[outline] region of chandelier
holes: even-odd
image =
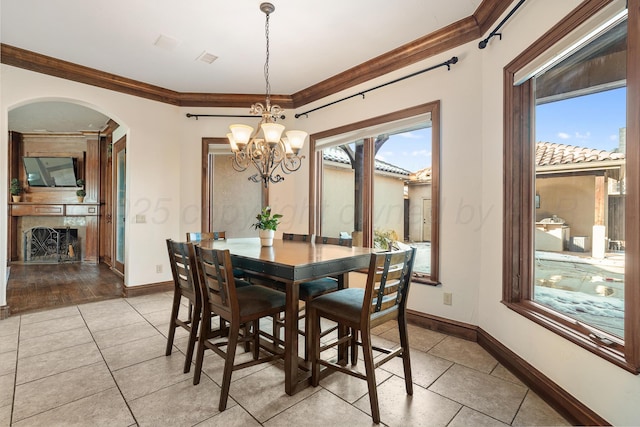
[[[260,10],[266,14],[265,26],[266,44],[266,60],[264,68],[264,73],[266,85],[266,104],[258,103],[253,104],[250,109],[250,115],[260,115],[262,118],[256,131],[250,126],[242,124],[234,124],[230,126],[230,131],[227,135],[233,154],[233,167],[237,172],[245,171],[252,163],[258,171],[248,179],[254,182],[263,182],[265,189],[270,183],[277,183],[285,179],[278,171],[288,174],[299,169],[304,156],[297,155],[303,146],[307,135],[304,131],[294,130],[286,131],[285,137],[281,136],[286,126],[276,123],[278,118],[283,118],[284,111],[280,106],[271,104],[271,89],[269,81],[269,16],[275,9],[273,4],[266,2],[260,5]]]

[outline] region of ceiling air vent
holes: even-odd
[[[218,57],[205,51],[196,58],[196,60],[197,60],[210,64],[214,62]]]

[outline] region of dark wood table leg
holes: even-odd
[[[297,390],[298,368],[298,313],[299,285],[296,283],[287,283],[286,289],[285,328],[285,336],[284,340],[285,344],[285,392],[289,395],[295,394]]]

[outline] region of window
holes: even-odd
[[[310,227],[318,236],[352,236],[356,245],[385,248],[390,241],[408,242],[419,248],[414,268],[414,281],[437,285],[439,156],[439,102],[434,102],[310,136],[311,150],[315,153],[312,165],[312,189],[311,200],[316,200]]]
[[[638,30],[628,25],[620,1],[603,8],[586,1],[571,14],[574,19],[563,21],[505,68],[505,164],[503,300],[509,307],[595,353],[637,374],[640,366],[639,332],[640,296],[637,289],[640,255],[637,250],[640,225],[637,213],[639,165],[638,51],[626,48],[638,44]],[[627,20],[638,21],[637,5]],[[551,51],[564,53],[551,58]],[[552,48],[551,40],[562,40]],[[535,58],[531,52],[544,52]]]

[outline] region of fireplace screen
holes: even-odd
[[[77,229],[62,228],[35,227],[28,230],[24,231],[23,245],[24,249],[24,262],[50,262],[54,263],[80,261],[80,248]]]

